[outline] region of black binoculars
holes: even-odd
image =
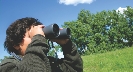
[[[59,29],[59,26],[56,24],[52,24],[48,26],[47,25],[44,29],[43,27],[43,31],[45,35],[46,39],[65,39],[70,38],[71,34],[70,36],[70,28]]]

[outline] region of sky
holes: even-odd
[[[8,56],[9,54],[4,50],[4,46],[3,45],[5,40],[6,34],[6,30],[11,23],[18,19],[26,17],[32,17],[36,18],[46,26],[50,25],[51,24],[56,23],[61,27],[64,23],[65,22],[76,20],[79,12],[83,9],[88,10],[92,13],[101,12],[99,11],[108,10],[118,10],[123,11],[124,8],[126,11],[126,6],[130,6],[133,7],[133,0],[0,0],[0,25],[3,25],[1,26],[0,27],[0,46],[0,58],[1,60],[4,56]]]

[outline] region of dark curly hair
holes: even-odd
[[[39,20],[31,17],[27,17],[19,19],[14,22],[7,28],[6,33],[6,38],[4,43],[4,47],[10,55],[11,52],[17,53],[15,54],[19,54],[18,51],[13,47],[15,46],[19,46],[19,45],[22,41],[25,35],[27,28],[29,30],[32,25],[36,26],[37,25],[42,25],[42,23],[38,21]]]

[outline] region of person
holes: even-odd
[[[81,57],[77,50],[76,46],[75,45],[71,40],[72,39],[53,39],[52,41],[56,42],[62,47],[63,55],[64,53],[64,58],[60,59],[57,59],[53,57],[47,56],[47,54],[49,51],[49,47],[47,43],[47,38],[46,40],[45,35],[42,29],[46,27],[37,19],[30,17],[27,17],[19,19],[14,22],[7,28],[6,33],[6,38],[4,43],[4,47],[8,52],[8,53],[13,55],[13,57],[10,57],[4,60],[0,63],[0,72],[83,72],[83,62]]]

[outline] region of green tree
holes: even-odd
[[[129,6],[127,6],[127,10],[125,11],[124,12],[125,18],[126,18],[129,31],[125,32],[125,38],[128,42],[128,46],[132,46],[133,42],[133,37],[132,39],[133,35],[133,8]]]
[[[50,50],[47,54],[48,56],[52,56],[55,57],[55,52],[61,51],[59,52],[63,51],[61,50],[61,46],[59,45],[55,45],[54,47],[50,49]]]
[[[132,28],[133,22],[133,11],[131,7],[127,7],[127,11],[124,12],[124,14],[121,14],[118,10],[118,12],[115,10],[110,11],[106,11],[104,10],[95,14],[90,13],[90,11],[86,10],[82,10],[79,12],[77,20],[73,21],[65,22],[64,23],[63,27],[69,27],[71,29],[71,33],[72,37],[71,36],[72,41],[74,41],[79,49],[82,55],[83,54],[101,53],[108,51],[124,48],[126,46],[131,46],[133,42],[133,26]],[[126,41],[127,39],[128,43]],[[84,51],[87,50],[86,52]]]

